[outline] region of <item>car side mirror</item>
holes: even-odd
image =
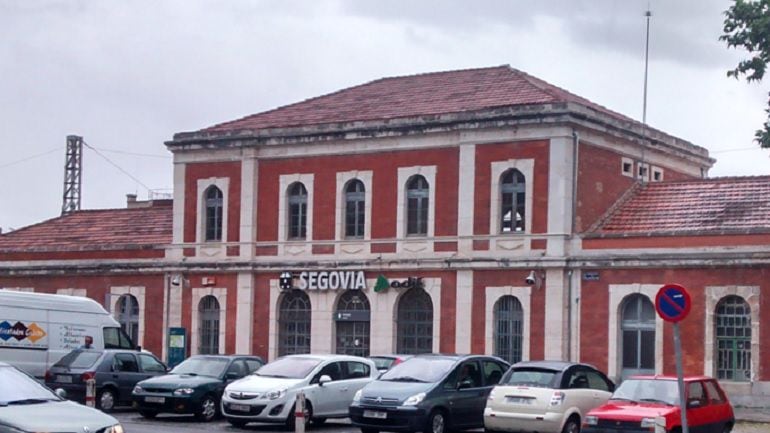
[[[319,386],[323,386],[324,384],[332,381],[331,377],[328,375],[322,375],[319,379]]]
[[[57,388],[54,392],[57,396],[63,399],[67,399],[67,393],[64,389],[60,388]]]

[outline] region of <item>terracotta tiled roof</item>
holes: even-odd
[[[155,200],[151,206],[121,209],[87,210],[77,211],[8,233],[0,235],[0,252],[72,250],[128,249],[167,244],[172,242],[172,200]]]
[[[430,73],[381,79],[243,118],[206,128],[199,132],[210,133],[255,130],[362,121],[371,121],[465,112],[513,106],[570,102],[578,103],[626,122],[631,119],[516,69],[505,65],[496,67]]]
[[[600,235],[615,235],[698,234],[770,231],[770,176],[759,176],[755,177],[730,177],[671,182],[649,183],[642,186],[629,196],[626,201],[612,210],[593,233]]]

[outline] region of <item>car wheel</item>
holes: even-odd
[[[115,393],[111,388],[106,388],[99,392],[97,396],[97,401],[98,408],[105,412],[109,412],[113,410],[115,405],[116,398]]]
[[[228,423],[233,426],[241,428],[245,426],[248,422],[249,421],[244,420],[231,418],[227,418]]]
[[[139,410],[139,414],[143,417],[149,419],[155,418],[157,416],[158,412],[150,410]]]
[[[722,431],[722,433],[729,433],[731,432],[733,427],[730,423],[726,423],[723,428]]]
[[[425,429],[425,433],[444,433],[449,430],[447,430],[447,424],[445,415],[442,411],[438,410],[432,413],[428,419],[428,423]]]
[[[206,422],[212,421],[215,417],[217,412],[216,403],[212,396],[205,396],[201,402],[199,409],[195,414],[195,416],[198,420]]]
[[[580,425],[578,417],[572,416],[567,421],[564,426],[562,430],[562,433],[579,433],[580,431]]]
[[[322,417],[318,417],[316,418],[312,418],[311,421],[314,426],[319,426],[323,425],[326,421],[326,418]],[[724,433],[728,433],[730,432],[726,432]]]

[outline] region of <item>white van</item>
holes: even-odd
[[[96,301],[84,297],[34,293],[0,290],[0,361],[13,365],[41,379],[49,367],[70,351],[83,345],[87,335],[93,338],[92,346],[96,351],[107,348],[136,349],[128,336],[122,331],[118,322]]]

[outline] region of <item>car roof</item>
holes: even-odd
[[[547,369],[558,371],[563,371],[574,366],[584,366],[592,369],[596,369],[593,365],[566,361],[550,360],[537,360],[533,361],[521,361],[512,365],[512,368],[527,367],[531,367]]]
[[[427,353],[423,354],[419,354],[409,355],[410,358],[423,358],[446,359],[458,361],[472,359],[495,359],[508,363],[500,358],[490,355],[468,354],[439,353]]]
[[[207,354],[200,354],[196,355],[193,355],[186,359],[197,358],[204,358],[221,359],[225,359],[232,360],[238,358],[248,358],[258,360],[264,362],[261,357],[253,355],[229,355]]]
[[[336,354],[293,354],[283,356],[283,358],[304,358],[315,359],[320,361],[333,360],[351,360],[359,361],[364,360],[371,361],[367,358],[350,355]]]
[[[633,379],[656,380],[671,380],[675,381],[678,380],[678,376],[666,375],[635,375],[627,378],[628,379]],[[694,381],[709,380],[713,380],[713,378],[708,376],[700,375],[696,375],[692,376],[684,376],[683,379],[685,381]]]

